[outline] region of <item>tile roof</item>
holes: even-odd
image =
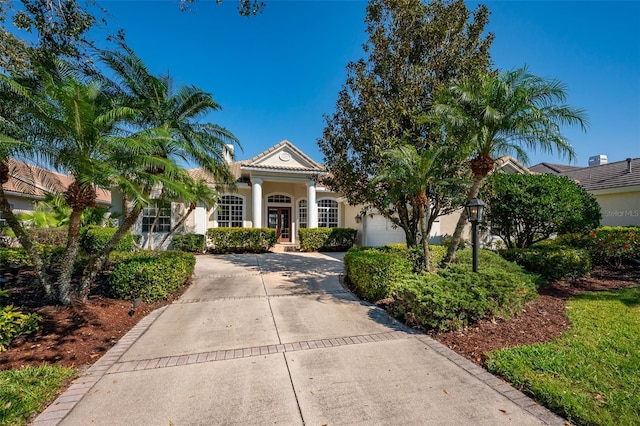
[[[581,167],[543,163],[531,167],[530,170],[540,173],[552,173],[558,175],[566,176],[572,179],[589,191],[622,188],[632,186],[640,185],[640,158],[630,159],[631,172],[628,172],[628,161],[624,160],[595,166],[585,167]]]
[[[3,185],[3,190],[19,194],[35,197],[43,197],[46,193],[57,192],[62,192],[74,181],[71,176],[55,172],[36,166],[12,159],[9,162],[10,176],[8,182]],[[96,193],[97,197],[96,201],[101,204],[111,205],[111,192],[102,188],[97,188]]]

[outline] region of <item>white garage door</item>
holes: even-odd
[[[368,214],[363,220],[363,232],[364,234],[363,245],[376,247],[394,243],[406,243],[405,232],[399,227],[394,228],[393,223],[381,215],[376,214],[372,217]],[[440,225],[439,221],[435,221],[432,226],[430,242],[438,242],[432,240],[440,235]]]

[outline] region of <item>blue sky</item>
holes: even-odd
[[[179,12],[177,0],[127,1],[103,0],[99,3],[111,13],[109,28],[125,28],[128,43],[154,72],[170,72],[177,83],[194,84],[211,93],[223,109],[206,118],[227,128],[240,139],[243,151],[236,154],[239,159],[249,158],[286,138],[319,162],[323,160],[316,143],[324,128],[323,114],[332,114],[339,91],[345,80],[347,63],[363,56],[361,45],[366,41],[364,21],[366,1],[266,1],[264,14],[249,18],[238,16],[235,0],[227,0],[220,7],[212,0],[199,0],[188,12]],[[491,13],[488,29],[496,35],[491,51],[494,67],[512,69],[527,64],[531,73],[550,78],[558,78],[568,86],[569,105],[586,110],[590,123],[587,134],[574,127],[563,129],[577,152],[577,165],[587,165],[589,155],[607,154],[610,162],[640,156],[640,1],[485,1]],[[530,153],[530,166],[542,161],[568,163],[559,156]],[[478,2],[466,2],[474,9]]]

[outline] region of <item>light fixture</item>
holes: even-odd
[[[359,224],[362,222],[362,216],[361,214],[357,214],[355,217],[355,221],[358,225]]]
[[[472,226],[472,248],[473,252],[472,267],[473,272],[478,272],[478,223],[482,221],[484,212],[485,204],[481,199],[473,198],[468,201],[465,207],[468,219]]]

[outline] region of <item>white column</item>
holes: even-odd
[[[252,219],[254,228],[262,228],[262,184],[263,180],[259,178],[252,177],[251,181],[252,183]]]
[[[316,181],[310,180],[307,184],[308,217],[308,228],[318,228],[318,209],[316,199]]]

